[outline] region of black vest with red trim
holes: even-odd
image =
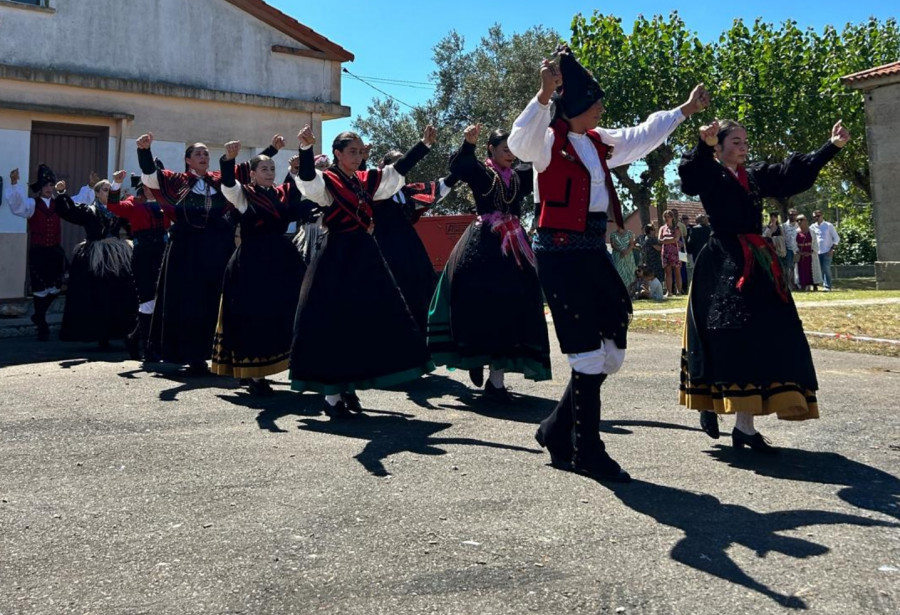
[[[538,227],[559,230],[581,232],[585,232],[590,202],[591,176],[568,137],[569,126],[563,119],[558,119],[551,126],[554,136],[550,163],[546,169],[538,174],[538,189],[541,201],[541,208]],[[624,227],[621,204],[614,187],[606,159],[612,148],[608,145],[604,144],[596,131],[587,131],[587,135],[595,147],[605,175],[605,183],[609,196],[609,208],[612,218],[619,226]]]
[[[40,197],[35,197],[35,206],[33,215],[28,220],[28,227],[31,246],[50,247],[59,245],[61,241],[61,227],[60,218],[56,212],[55,202],[51,198],[49,208]]]
[[[326,186],[333,199],[332,206],[326,209],[323,218],[323,222],[330,232],[368,231],[372,223],[374,196],[381,182],[382,171],[377,169],[355,172],[354,176],[348,176],[333,166],[321,172]]]

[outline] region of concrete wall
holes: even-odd
[[[900,180],[900,94],[900,82],[880,87],[865,93],[865,104],[867,120],[867,136],[869,150],[877,248],[876,276],[879,288],[900,289]]]
[[[224,0],[80,0],[51,2],[54,11],[26,9],[0,3],[1,34],[0,39],[0,62],[9,65],[145,81],[185,85],[200,88],[322,102],[338,102],[340,98],[340,79],[333,78],[340,64],[330,61],[271,52],[273,44],[304,49],[301,43],[267,25]]]

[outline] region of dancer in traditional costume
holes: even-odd
[[[49,326],[46,320],[46,315],[52,303],[59,293],[66,268],[66,257],[61,245],[61,226],[54,199],[55,174],[48,166],[42,164],[38,166],[37,179],[29,186],[35,197],[27,197],[23,186],[19,185],[19,169],[10,171],[10,185],[5,192],[5,199],[14,215],[27,219],[29,242],[28,263],[34,310],[31,320],[37,326],[37,340],[45,341],[49,340]]]
[[[154,307],[159,273],[168,239],[168,228],[175,219],[175,207],[170,204],[160,205],[150,189],[145,189],[138,176],[132,176],[132,186],[137,190],[134,196],[122,197],[122,182],[126,176],[124,171],[116,172],[106,207],[114,214],[128,221],[131,228],[132,248],[132,271],[137,289],[139,305],[136,325],[128,337],[128,348],[132,358],[153,360],[147,353],[151,319]],[[163,169],[162,163],[156,159],[157,168]]]
[[[223,194],[240,214],[241,243],[232,256],[226,269],[218,321],[213,348],[212,369],[214,373],[247,380],[250,393],[257,395],[271,394],[272,389],[265,377],[286,370],[289,362],[294,318],[306,265],[286,234],[289,222],[307,222],[315,205],[302,197],[296,180],[290,179],[280,185],[275,185],[275,163],[269,156],[259,155],[250,160],[250,182],[243,183],[235,179],[235,159],[240,150],[240,141],[225,144],[226,153],[220,161]]]
[[[205,144],[196,143],[185,149],[185,172],[157,170],[151,150],[152,132],[137,139],[137,154],[142,173],[141,180],[144,186],[154,191],[160,204],[175,207],[175,221],[171,226],[160,272],[150,334],[150,352],[159,355],[162,361],[189,366],[186,373],[190,375],[202,375],[210,373],[205,361],[210,358],[218,315],[224,270],[235,248],[235,223],[232,217],[233,209],[221,193],[221,176],[219,172],[209,172],[209,151]],[[244,181],[249,173],[245,163],[236,175]]]
[[[506,372],[517,372],[532,380],[540,381],[551,378],[548,333],[540,287],[534,264],[534,255],[527,237],[519,221],[523,199],[533,192],[533,175],[529,166],[514,168],[515,158],[507,146],[508,132],[495,130],[488,139],[487,159],[479,161],[475,150],[481,126],[466,127],[464,144],[451,159],[450,170],[470,186],[475,198],[478,216],[462,235],[447,261],[432,302],[428,322],[428,343],[436,364],[468,370],[473,383],[484,388],[485,396],[502,401],[511,400],[503,380]],[[484,382],[484,365],[489,367],[489,378]]]
[[[293,237],[293,243],[302,255],[305,265],[308,266],[322,251],[327,234],[325,228],[322,223],[321,208],[314,210],[311,217],[303,224],[291,223],[288,231]],[[289,162],[289,169],[283,183],[291,181],[299,181],[299,155],[293,155]],[[314,162],[316,170],[323,171],[332,165],[328,156],[324,154],[316,155]],[[310,203],[315,206],[313,202],[306,199]]]
[[[438,279],[431,260],[420,237],[414,228],[420,217],[438,201],[447,195],[458,181],[457,177],[451,174],[436,181],[406,184],[387,202],[378,203],[373,208],[374,236],[385,259],[423,335],[426,330],[429,305]],[[384,156],[379,165],[380,169],[397,162],[403,156],[402,152],[394,150]]]
[[[599,435],[600,389],[607,377],[620,369],[624,359],[631,305],[627,290],[608,255],[605,240],[609,211],[618,226],[624,226],[619,200],[614,189],[610,169],[633,162],[657,148],[685,118],[708,104],[708,93],[699,85],[686,103],[675,109],[652,114],[645,122],[633,128],[610,130],[596,127],[604,110],[602,101],[604,93],[591,74],[582,67],[566,47],[558,49],[559,67],[546,60],[541,67],[541,89],[515,121],[508,145],[520,159],[531,161],[537,174],[536,198],[541,202],[540,217],[534,243],[540,281],[551,310],[562,352],[566,354],[572,369],[571,378],[555,411],[541,423],[535,438],[550,451],[552,465],[604,480],[627,482],[631,477],[609,456]],[[556,115],[551,114],[551,97],[555,98]]]
[[[125,339],[133,331],[138,305],[138,300],[132,270],[132,248],[130,243],[121,237],[125,220],[112,213],[107,207],[111,184],[105,179],[94,184],[95,200],[89,205],[76,203],[67,195],[65,182],[58,182],[56,188],[58,195],[55,199],[56,210],[61,219],[85,228],[86,239],[74,249],[70,269],[60,339],[64,341],[96,341],[101,348],[108,347],[110,339]]]
[[[362,411],[354,390],[386,387],[414,379],[433,369],[424,340],[370,231],[375,204],[391,197],[405,184],[404,175],[427,153],[436,136],[436,130],[430,126],[426,128],[423,139],[395,164],[367,171],[358,170],[369,152],[357,134],[350,132],[339,133],[332,146],[335,164],[324,171],[315,170],[312,148],[315,138],[308,125],[301,132],[300,187],[305,196],[325,209],[323,222],[328,232],[328,239],[322,252],[312,263],[303,284],[296,316],[290,368],[293,389],[326,393],[324,411],[336,419],[351,416],[350,411]]]
[[[762,236],[762,198],[771,197],[785,198],[811,188],[822,168],[850,140],[849,132],[838,122],[833,128],[830,140],[814,153],[791,155],[784,163],[745,165],[748,150],[746,129],[729,119],[701,128],[698,145],[683,157],[678,170],[685,194],[700,196],[714,233],[696,261],[687,311],[681,367],[680,404],[701,411],[701,425],[711,438],[720,436],[715,414],[737,414],[731,441],[736,449],[748,446],[760,453],[777,452],[754,427],[754,416],[774,413],[783,420],[804,420],[818,418],[817,379],[808,344],[798,314],[773,247]]]

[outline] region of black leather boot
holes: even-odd
[[[601,404],[600,399],[600,388],[605,378],[605,374],[595,375],[584,374],[575,372],[572,378],[572,397],[574,409],[575,422],[573,430],[575,434],[572,461],[573,471],[601,481],[622,482],[631,482],[631,477],[605,452],[605,445],[599,436],[599,428]]]
[[[535,438],[541,447],[547,448],[551,458],[551,465],[559,469],[571,470],[571,464],[573,449],[574,404],[572,398],[572,377],[571,377],[561,398],[553,412],[541,422],[535,434]]]

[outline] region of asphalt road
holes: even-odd
[[[0,614],[337,613],[603,613],[708,614],[788,612],[886,614],[900,613],[900,359],[814,350],[821,384],[821,420],[800,424],[763,417],[756,424],[783,452],[775,459],[732,450],[728,437],[713,442],[697,429],[697,414],[676,406],[678,347],[675,338],[632,335],[625,368],[604,386],[604,437],[612,454],[637,479],[630,485],[609,486],[551,468],[532,437],[537,422],[551,410],[568,376],[565,359],[554,354],[554,381],[534,384],[511,375],[515,403],[503,407],[480,399],[463,373],[441,370],[401,391],[363,391],[367,417],[338,424],[319,414],[321,396],[291,393],[283,373],[271,398],[252,398],[226,378],[186,379],[168,369],[155,375],[122,358],[124,352],[100,353],[85,345],[12,339],[0,341]]]

